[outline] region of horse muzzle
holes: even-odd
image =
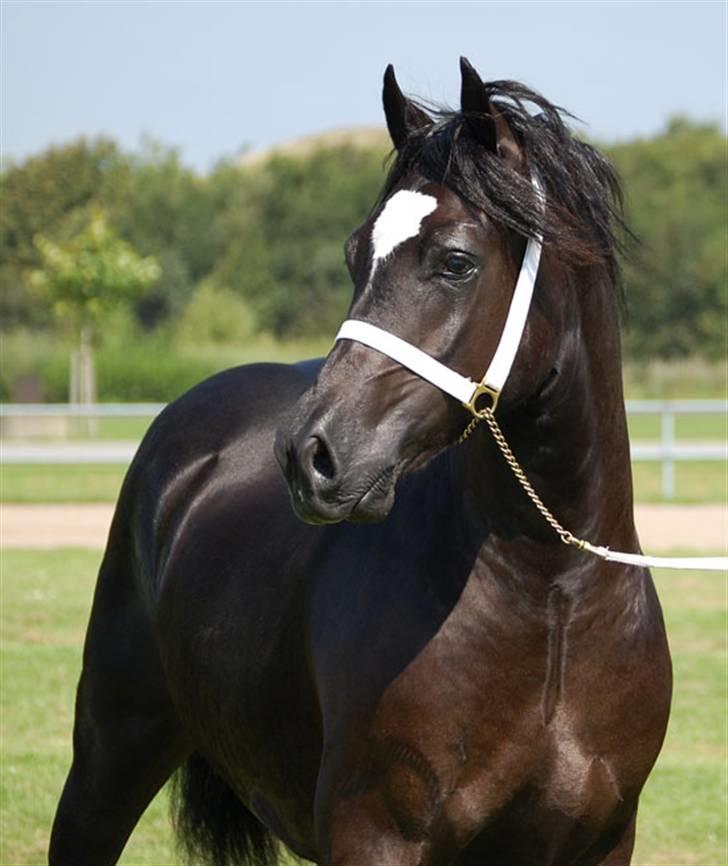
[[[324,430],[315,429],[293,434],[283,431],[278,431],[274,449],[276,458],[288,483],[292,506],[298,517],[311,524],[330,524],[347,520],[357,523],[369,523],[383,520],[392,508],[395,496],[396,473],[394,464],[376,466],[369,462],[347,460],[345,471],[343,461],[332,447]]]

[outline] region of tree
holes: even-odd
[[[57,237],[59,230],[73,211],[86,208],[97,202],[105,184],[105,179],[116,172],[122,158],[115,143],[107,139],[90,140],[82,139],[59,147],[52,147],[18,165],[11,165],[0,177],[0,289],[0,320],[4,329],[19,325],[44,326],[49,324],[48,311],[34,303],[25,281],[26,272],[40,265],[39,251],[33,240],[37,234]]]
[[[181,312],[192,295],[194,288],[214,267],[215,246],[210,229],[217,212],[207,181],[182,164],[177,151],[146,138],[139,153],[127,156],[118,172],[108,178],[100,198],[112,224],[123,238],[129,242],[143,255],[154,255],[160,265],[160,277],[135,307],[136,318],[149,331]]]
[[[86,225],[91,209],[102,208],[108,228],[143,257],[154,256],[158,278],[132,301],[135,320],[151,332],[183,316],[201,286],[206,308],[230,299],[229,291],[241,296],[258,329],[283,337],[332,333],[345,313],[352,291],[342,249],[348,234],[366,218],[384,181],[384,146],[326,145],[304,151],[286,152],[244,166],[230,159],[203,177],[184,166],[175,151],[147,141],[137,154],[122,153],[112,141],[79,141],[48,150],[0,174],[0,327],[49,328],[53,323],[51,304],[38,304],[27,275],[43,266],[37,235],[64,251]],[[678,357],[693,353],[716,359],[725,353],[728,304],[728,246],[724,240],[728,214],[727,138],[719,127],[675,118],[660,135],[604,147],[624,178],[630,223],[641,241],[624,264],[628,312],[625,347],[631,358]]]
[[[725,235],[728,218],[728,141],[718,126],[674,118],[662,134],[651,139],[627,142],[607,149],[623,178],[630,223],[641,242],[625,263],[624,271],[628,312],[625,344],[628,354],[639,361],[655,357],[674,358],[696,354],[712,360],[726,356],[726,323],[728,319],[728,246]]]
[[[88,214],[74,216],[84,218],[82,228],[65,243],[59,243],[40,234],[34,239],[42,266],[31,274],[31,284],[50,299],[53,313],[78,340],[78,348],[72,356],[70,397],[72,402],[95,402],[96,394],[92,347],[94,339],[99,335],[105,316],[117,306],[134,300],[159,277],[159,267],[154,257],[142,257],[109,226],[105,212],[94,207]]]
[[[138,154],[123,153],[112,140],[80,140],[52,148],[17,165],[12,165],[0,175],[0,194],[3,206],[0,210],[0,328],[9,329],[19,325],[44,328],[51,324],[50,310],[35,303],[26,280],[28,272],[40,266],[39,250],[33,239],[39,234],[63,244],[77,231],[78,214],[94,207],[103,209],[110,225],[142,255],[154,255],[160,267],[159,277],[133,310],[138,321],[150,330],[181,311],[191,296],[195,284],[213,269],[216,248],[209,228],[219,210],[217,187],[212,195],[208,181],[183,165],[175,151],[147,139]]]
[[[353,291],[344,260],[343,245],[349,235],[366,218],[384,181],[383,151],[341,146],[316,150],[304,156],[277,155],[261,165],[237,172],[237,177],[226,171],[226,183],[235,189],[214,227],[223,253],[213,274],[215,281],[242,294],[255,312],[259,327],[281,337],[330,334],[343,317]]]

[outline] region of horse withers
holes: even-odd
[[[660,607],[647,569],[608,563],[562,543],[516,481],[484,424],[473,427],[464,406],[387,355],[355,340],[341,339],[325,360],[294,365],[254,365],[223,372],[191,390],[161,413],[140,447],[122,488],[94,598],[77,698],[73,761],[53,827],[50,856],[52,866],[114,864],[136,822],[161,785],[176,771],[176,825],[195,864],[271,864],[280,841],[303,857],[327,866],[618,866],[630,863],[639,795],[661,746],[670,709],[671,669]],[[383,191],[369,218],[345,245],[355,291],[349,317],[400,337],[464,376],[480,376],[497,348],[528,239],[544,239],[541,263],[525,328],[496,412],[502,431],[535,488],[570,532],[619,549],[638,550],[620,369],[618,234],[621,228],[619,186],[610,166],[594,148],[573,138],[558,108],[514,81],[485,83],[463,59],[461,110],[433,114],[402,95],[390,66],[385,75],[384,108],[396,155]]]

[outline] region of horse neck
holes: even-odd
[[[506,439],[541,499],[568,531],[581,538],[617,549],[636,550],[630,457],[622,388],[618,306],[615,293],[604,272],[591,275],[574,288],[570,304],[565,305],[566,328],[556,366],[556,373],[535,396],[503,416],[501,424]],[[584,555],[563,545],[515,479],[484,423],[453,457],[456,482],[462,487],[466,521],[486,546],[513,545],[513,553],[541,561]]]

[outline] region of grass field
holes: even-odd
[[[66,464],[52,465],[23,465],[9,464],[0,467],[0,502],[33,503],[116,502],[126,470],[126,466],[101,464],[79,465]]]
[[[151,417],[103,417],[92,421],[83,418],[66,420],[65,438],[76,441],[89,439],[106,441],[113,440],[140,440],[151,423]],[[681,439],[696,440],[725,440],[728,436],[728,418],[718,414],[682,415],[676,418],[676,436]],[[634,440],[656,440],[660,438],[660,415],[639,413],[629,417],[630,436]],[[37,431],[25,437],[30,441],[45,441],[52,440],[58,436],[58,432],[44,435]]]
[[[100,553],[82,550],[37,551],[2,551],[1,615],[1,663],[0,866],[34,866],[44,864],[49,825],[69,761],[74,690],[79,670],[81,645]],[[728,862],[726,775],[728,748],[726,717],[728,655],[725,578],[715,574],[660,571],[656,576],[666,614],[675,667],[675,697],[669,734],[662,755],[643,795],[634,866],[726,866]],[[125,866],[171,866],[179,864],[166,817],[166,795],[164,791],[150,808],[130,839],[121,863]]]
[[[0,502],[111,502],[116,500],[126,470],[125,466],[96,464],[82,465],[7,465],[0,467]],[[696,462],[676,464],[676,502],[728,502],[728,463],[714,462]],[[679,441],[725,441],[728,437],[728,418],[718,415],[683,416],[677,419],[676,434]],[[656,463],[639,462],[633,465],[636,500],[642,502],[662,502],[661,465]],[[109,439],[140,439],[149,423],[148,419],[112,419],[100,420],[99,437]],[[630,433],[633,441],[654,441],[660,438],[659,417],[648,415],[634,415],[629,418]]]
[[[95,502],[115,502],[126,470],[124,466],[99,464],[85,465],[9,465],[0,466],[0,502],[32,503]],[[719,462],[697,462],[676,464],[676,502],[689,503],[705,502],[724,503],[728,500],[728,464]],[[635,497],[638,502],[664,502],[662,495],[661,468],[659,464],[642,462],[633,464]]]

